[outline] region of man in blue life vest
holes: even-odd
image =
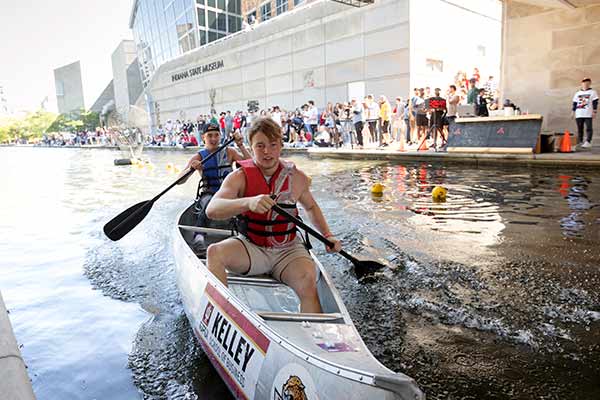
[[[296,204],[300,204],[317,230],[336,245],[327,252],[340,251],[341,243],[331,233],[321,210],[310,192],[310,181],[307,175],[297,169],[292,162],[281,160],[280,156],[283,145],[281,129],[271,118],[260,118],[254,121],[249,131],[249,139],[255,158],[240,162],[241,168],[229,174],[207,208],[206,213],[209,218],[222,220],[237,216],[241,223],[239,229],[242,234],[208,246],[207,255],[208,268],[222,283],[227,284],[227,270],[244,275],[270,274],[276,279],[288,285],[296,292],[301,302],[301,313],[321,313],[321,308],[317,292],[315,264],[304,244],[296,232],[296,226],[270,208],[276,204],[295,215],[299,214]]]
[[[209,124],[202,136],[205,147],[190,159],[183,171],[182,174],[190,168],[198,170],[201,176],[196,202],[196,210],[198,214],[198,226],[217,228],[227,228],[229,224],[210,221],[206,216],[205,211],[207,205],[212,197],[219,189],[223,181],[228,174],[232,172],[232,163],[251,158],[251,155],[244,145],[242,136],[237,132],[234,133],[235,142],[241,152],[236,151],[233,147],[228,147],[219,152],[217,155],[209,160],[203,165],[200,161],[218,149],[221,139],[219,126],[215,124]],[[184,183],[187,179],[181,182]]]

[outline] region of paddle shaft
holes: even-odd
[[[138,204],[123,212],[106,224],[104,228],[105,234],[113,240],[119,240],[136,226],[143,220],[155,202],[168,191],[191,175],[195,169],[191,168],[188,171],[152,199]],[[212,153],[200,161],[202,165],[205,163],[216,155],[236,139],[232,137]]]
[[[276,204],[272,208],[276,212],[281,215],[285,217],[292,222],[306,231],[329,247],[333,248],[335,244],[326,238],[321,234],[311,227],[303,222],[298,218],[289,213]],[[346,258],[356,265],[360,263],[360,261],[342,249],[339,252],[342,256]]]
[[[196,169],[190,168],[187,172],[165,189],[152,199],[149,202],[153,203],[157,200],[163,195],[175,186],[177,185],[191,175]],[[206,158],[201,160],[201,164],[203,165],[209,160],[216,156],[219,152],[225,148],[235,140],[235,138],[231,137],[216,150],[212,153],[207,156]]]

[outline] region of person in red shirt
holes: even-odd
[[[234,117],[233,121],[233,125],[234,131],[239,130],[241,127],[241,117],[239,112],[237,112]]]
[[[223,111],[221,114],[220,112],[219,124],[221,136],[221,143],[223,143],[226,136],[225,123],[225,115],[226,115]]]

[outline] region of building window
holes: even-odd
[[[185,10],[184,5],[184,0],[175,0],[173,4],[175,15],[176,18],[180,16],[184,11]]]
[[[217,40],[217,32],[215,31],[209,31],[208,34],[208,41],[209,43],[214,41]]]
[[[63,81],[59,80],[57,80],[55,81],[56,87],[56,95],[59,96],[64,96],[64,85]]]
[[[241,18],[234,15],[228,15],[228,32],[230,33],[234,33],[240,30],[241,28]]]
[[[179,40],[180,52],[180,53],[184,53],[190,50],[189,38],[187,35]]]
[[[260,6],[261,12],[261,21],[265,21],[271,18],[271,4],[272,3],[268,2]]]
[[[205,9],[203,8],[199,8],[197,9],[198,21],[198,26],[200,27],[204,27],[206,26]]]
[[[193,30],[188,36],[189,37],[190,49],[191,50],[196,48],[197,46],[196,34]]]
[[[208,10],[207,12],[208,20],[208,28],[213,29],[217,29],[217,14],[213,11]]]
[[[207,0],[207,6],[210,7],[216,8],[216,0]]]
[[[276,0],[276,15],[279,15],[283,13],[288,10],[288,0]]]
[[[226,22],[226,14],[222,13],[219,13],[217,17],[217,29],[221,31],[227,31]]]
[[[228,12],[234,14],[240,15],[241,13],[241,0],[228,0]]]
[[[207,40],[207,35],[206,31],[201,29],[199,32],[200,46],[202,46],[208,43]]]
[[[483,57],[487,56],[486,55],[486,47],[482,45],[478,45],[477,48],[477,55]]]
[[[305,0],[294,0],[294,6],[297,6],[303,2]]]
[[[226,0],[217,0],[217,6],[220,10],[225,11],[226,11]]]
[[[204,6],[205,4],[205,0],[196,0],[196,3],[201,6]]]
[[[247,13],[246,20],[249,23],[247,24],[252,24],[256,22],[257,12],[258,11],[254,10]]]
[[[426,69],[427,71],[436,72],[443,72],[443,62],[442,60],[428,59],[426,61]]]

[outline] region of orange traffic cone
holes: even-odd
[[[568,129],[566,129],[560,145],[560,152],[563,153],[568,153],[572,152],[571,146],[571,142],[570,133]]]
[[[398,151],[405,151],[405,139],[406,138],[402,137],[399,142],[399,144],[397,150]]]
[[[425,134],[417,150],[418,151],[425,151],[429,150],[429,149],[426,142],[427,141],[427,137]]]

